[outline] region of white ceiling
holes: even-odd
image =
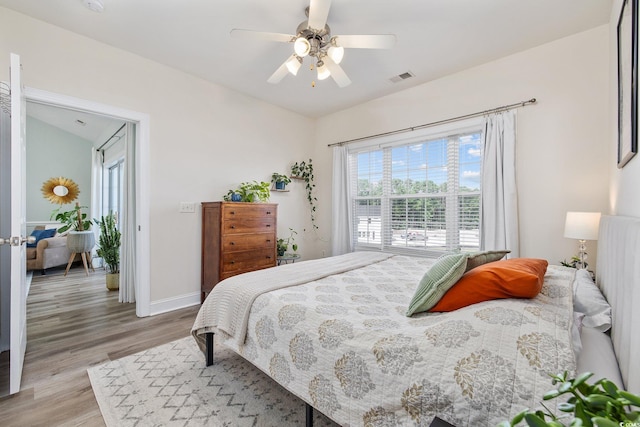
[[[332,34],[397,34],[397,44],[392,50],[347,49],[341,65],[353,83],[341,90],[331,78],[310,86],[316,75],[308,70],[308,59],[296,77],[290,75],[277,85],[267,84],[267,79],[292,52],[292,44],[232,39],[228,33],[234,28],[294,34],[299,23],[305,20],[304,10],[310,0],[103,0],[106,9],[100,15],[85,8],[81,0],[0,0],[0,5],[136,54],[310,117],[318,117],[532,47],[604,24],[609,21],[612,0],[333,0],[328,18]],[[408,71],[416,77],[393,84],[389,78]]]
[[[92,113],[78,111],[41,104],[33,102],[27,102],[26,113],[30,116],[50,125],[54,126],[91,142],[93,146],[99,147],[106,143],[121,127],[125,123],[122,121]]]

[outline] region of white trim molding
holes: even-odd
[[[175,297],[164,299],[152,302],[150,314],[152,316],[176,310],[201,304],[201,292],[196,292]]]
[[[136,306],[136,316],[141,317],[149,316],[151,312],[150,289],[150,260],[149,256],[150,238],[149,226],[150,222],[149,196],[150,192],[150,118],[149,114],[134,111],[69,96],[54,93],[34,88],[25,87],[25,96],[28,101],[104,115],[123,120],[136,123],[136,211],[138,233],[136,248],[137,269]]]

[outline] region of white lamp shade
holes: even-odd
[[[340,64],[344,56],[344,48],[339,46],[332,46],[329,48],[327,53],[336,64]]]
[[[307,56],[309,54],[310,50],[311,47],[309,42],[306,38],[302,37],[299,37],[295,40],[294,45],[294,50],[296,54],[297,55],[301,57]]]
[[[318,66],[317,69],[317,76],[319,80],[323,80],[327,79],[330,75],[331,74],[327,67],[322,62],[322,65]]]
[[[601,213],[597,212],[567,212],[566,216],[564,237],[582,240],[597,240]]]
[[[300,68],[301,68],[302,63],[301,59],[295,56],[293,56],[286,62],[286,66],[288,70],[291,74],[295,76]]]

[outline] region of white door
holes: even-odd
[[[11,54],[10,63],[11,111],[11,238],[11,299],[10,322],[10,394],[17,393],[20,389],[23,364],[27,341],[26,330],[26,301],[27,297],[25,236],[26,232],[26,203],[25,195],[26,191],[25,150],[25,101],[21,80],[20,59],[18,55]]]

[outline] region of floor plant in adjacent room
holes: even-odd
[[[100,226],[99,247],[97,251],[98,256],[102,258],[107,271],[107,288],[110,290],[115,290],[119,288],[119,270],[121,233],[118,229],[115,215],[112,213],[106,216],[102,216],[100,220],[94,220]]]

